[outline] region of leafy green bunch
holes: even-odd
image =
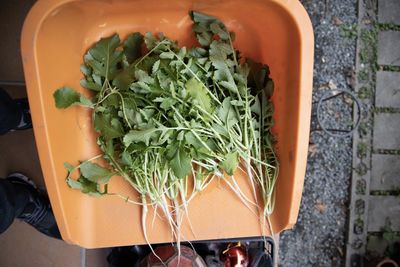
[[[143,208],[142,226],[145,234],[147,205],[152,205],[162,210],[176,238],[180,241],[180,226],[190,200],[216,177],[221,177],[246,205],[258,205],[243,194],[233,176],[237,168],[246,172],[253,186],[254,197],[257,201],[257,185],[263,198],[263,216],[269,215],[273,208],[273,190],[278,172],[278,163],[274,150],[271,132],[273,109],[270,99],[273,92],[273,83],[269,76],[269,70],[267,66],[241,58],[239,52],[233,47],[234,33],[228,31],[225,25],[216,18],[196,12],[189,12],[193,22],[193,30],[200,45],[191,48],[181,47],[174,41],[161,34],[156,35],[135,33],[129,35],[122,44],[117,34],[99,41],[86,53],[81,70],[84,75],[81,85],[93,93],[90,99],[68,87],[59,88],[54,94],[56,106],[62,109],[76,104],[92,109],[93,125],[99,134],[97,141],[103,154],[75,166],[64,164],[68,171],[67,182],[69,186],[88,194],[97,196],[108,194],[107,185],[113,175],[122,176],[140,195]],[[106,169],[93,161],[101,156],[110,164]],[[79,179],[73,179],[72,174],[79,169]],[[232,179],[226,179],[224,173]]]

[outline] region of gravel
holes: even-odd
[[[350,184],[352,165],[352,137],[340,138],[331,137],[325,133],[317,130],[316,117],[312,116],[312,130],[310,137],[311,146],[309,156],[299,217],[294,229],[283,232],[280,237],[280,266],[344,266],[345,243],[347,232],[347,222]],[[353,90],[351,79],[352,71],[355,65],[356,39],[342,36],[340,28],[357,23],[357,0],[303,0],[302,2],[308,12],[313,24],[315,37],[315,65],[314,70],[313,107],[314,115],[316,107],[315,103],[327,90],[340,89]],[[324,122],[329,128],[347,128],[343,123],[351,119],[352,109],[351,101],[344,99],[334,99],[323,104]]]

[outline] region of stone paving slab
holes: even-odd
[[[383,31],[379,32],[378,39],[378,64],[383,65],[391,65],[400,66],[400,31]]]
[[[400,24],[400,1],[398,0],[379,0],[378,5],[378,19],[380,23],[389,23]]]
[[[400,189],[400,155],[386,155],[372,154],[372,169],[370,185],[370,190],[394,190],[398,188]]]
[[[400,72],[378,71],[376,79],[376,94],[375,105],[378,107],[391,107],[400,108]]]
[[[373,140],[373,149],[400,149],[400,113],[378,113],[374,115]]]
[[[377,232],[382,231],[382,228],[387,224],[387,220],[389,220],[391,224],[391,229],[394,231],[400,231],[400,198],[396,196],[369,196],[368,223],[368,232]]]

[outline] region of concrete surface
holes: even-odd
[[[376,90],[375,105],[378,107],[389,107],[400,108],[400,72],[378,71],[376,77]]]

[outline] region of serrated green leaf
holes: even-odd
[[[169,52],[163,52],[158,56],[162,59],[172,59],[176,56],[175,55],[173,52],[167,51]]]
[[[92,73],[91,68],[90,68],[84,64],[83,63],[80,67],[81,72],[86,76],[91,76]]]
[[[219,21],[218,19],[214,17],[203,13],[197,12],[192,10],[192,11],[189,12],[189,14],[192,19],[195,23],[199,23],[204,25],[208,25],[214,22]]]
[[[80,171],[83,177],[87,179],[92,182],[99,183],[108,183],[110,179],[113,175],[112,171],[111,173],[107,168],[102,167],[98,164],[86,161],[87,162],[82,163],[80,167]]]
[[[171,107],[177,103],[178,102],[174,99],[169,97],[170,98],[167,98],[163,99],[163,100],[160,106],[163,110],[167,111],[172,108]]]
[[[229,34],[226,30],[223,24],[219,22],[214,22],[210,24],[210,29],[213,33],[218,35],[221,39],[222,40],[229,40]]]
[[[219,84],[233,93],[236,94],[238,93],[238,89],[236,84],[230,72],[227,68],[223,68],[216,70],[214,73],[214,80],[218,82],[218,84]]]
[[[118,34],[114,34],[113,36],[107,38],[103,38],[93,47],[87,53],[84,58],[86,64],[90,66],[93,70],[94,74],[96,74],[106,78],[106,79],[111,80],[115,77],[118,72],[118,65],[122,59],[123,52],[118,50],[117,49],[120,44],[120,40]]]
[[[153,64],[152,69],[152,74],[155,74],[159,69],[160,64],[160,60],[158,60]]]
[[[85,88],[88,89],[92,90],[93,91],[97,91],[95,92],[101,91],[102,87],[102,86],[94,82],[90,82],[85,79],[81,79],[83,80],[80,80],[80,85]]]
[[[202,83],[195,79],[196,78],[191,78],[186,82],[185,87],[188,93],[192,98],[194,100],[196,100],[201,107],[208,112],[212,112],[212,110],[213,110],[210,96],[208,94],[207,90]]]
[[[188,153],[187,154],[183,148],[179,148],[173,158],[170,162],[170,165],[173,172],[177,178],[182,179],[184,178],[191,173],[192,166],[191,161],[191,159]]]
[[[124,137],[123,140],[125,147],[127,147],[132,143],[142,142],[146,144],[148,146],[151,140],[155,140],[159,137],[160,133],[160,129],[154,127],[152,128],[140,130],[132,130],[127,133]]]
[[[104,136],[106,140],[112,139],[124,136],[124,131],[122,125],[119,121],[119,120],[112,117],[111,114],[107,113],[97,113],[95,116],[94,123],[95,129]]]

